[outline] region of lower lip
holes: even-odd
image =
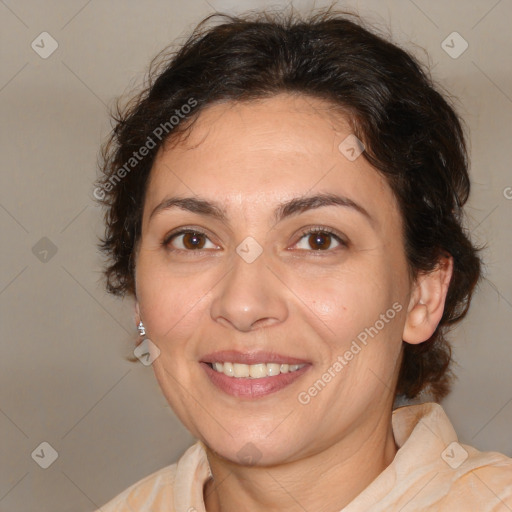
[[[201,366],[205,369],[206,373],[214,385],[226,393],[233,396],[253,399],[263,397],[280,390],[286,387],[298,379],[309,369],[311,365],[307,364],[303,367],[295,371],[286,373],[281,373],[277,376],[258,378],[242,378],[230,377],[213,369],[206,363],[202,362]]]

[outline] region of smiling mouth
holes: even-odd
[[[281,374],[292,373],[305,366],[305,364],[290,364],[268,363],[260,363],[248,365],[249,364],[226,362],[216,362],[212,363],[207,363],[210,368],[229,377],[238,378],[247,378],[254,379],[277,376]]]
[[[236,350],[222,350],[203,355],[200,362],[210,382],[218,389],[227,394],[243,400],[252,400],[262,398],[286,388],[299,379],[313,367],[312,363],[305,359],[277,353],[269,350],[252,350],[248,349],[243,352]]]

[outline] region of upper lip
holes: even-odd
[[[201,361],[207,363],[220,363],[227,362],[251,365],[261,363],[297,364],[306,364],[310,362],[302,359],[287,356],[273,352],[263,351],[240,352],[235,350],[224,350],[211,353],[206,355],[201,358]]]

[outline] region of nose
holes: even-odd
[[[211,304],[211,317],[215,321],[243,332],[247,332],[263,327],[268,327],[285,321],[288,315],[284,285],[267,266],[266,258],[262,255],[250,264],[236,254],[232,267],[214,290],[215,295]]]

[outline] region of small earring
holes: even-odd
[[[139,336],[145,336],[146,333],[145,328],[142,321],[140,321],[137,327],[139,334]]]

